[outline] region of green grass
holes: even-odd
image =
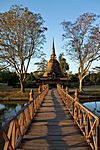
[[[22,93],[21,95],[20,88],[14,88],[10,86],[7,86],[7,84],[0,84],[0,99],[4,99],[2,98],[7,99],[11,99],[9,98],[13,99],[11,98],[15,99],[13,98],[17,99],[16,98],[20,99],[24,99],[25,97],[25,99],[29,98],[29,96],[30,88],[25,88],[25,94],[24,92],[22,96]],[[84,95],[85,96],[86,95],[91,96],[92,95],[97,96],[95,95],[100,96],[100,85],[94,85],[90,86],[83,86],[84,92],[78,94],[80,95]],[[71,89],[68,90],[73,92],[71,93],[74,93],[75,92],[75,88],[71,88]],[[37,94],[37,89],[34,88],[33,90],[35,95]]]
[[[88,95],[100,95],[100,85],[94,85],[90,86],[84,86],[83,89],[84,90],[83,94]]]
[[[24,93],[22,94],[21,95],[20,88],[14,88],[10,86],[7,86],[7,84],[0,84],[0,99],[11,99],[9,98],[14,99],[15,98],[16,100],[16,98],[20,99],[24,99],[25,97],[25,99],[29,98],[29,96],[30,88],[26,88]],[[37,93],[37,89],[34,88],[33,90],[35,95]]]

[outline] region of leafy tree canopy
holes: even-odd
[[[58,57],[59,60],[61,69],[64,75],[66,75],[66,73],[69,69],[69,64],[67,63],[65,58],[64,57],[64,53],[63,52],[59,54],[59,59]]]

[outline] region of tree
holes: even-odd
[[[30,81],[31,82],[37,79],[35,77],[33,74],[33,72],[29,73],[28,72],[27,79],[28,83]]]
[[[59,59],[58,57],[59,60],[61,69],[64,75],[66,75],[66,73],[69,69],[69,67],[68,63],[67,63],[65,58],[64,57],[64,53],[63,52],[59,54]]]
[[[92,68],[93,71],[96,75],[96,83],[99,84],[100,84],[100,67],[98,66],[94,66],[96,67]]]
[[[97,18],[99,18],[100,17],[95,14],[91,13],[85,13],[79,17],[75,22],[76,23],[73,23],[65,21],[62,22],[64,32],[63,36],[66,41],[64,47],[66,50],[67,54],[69,54],[73,60],[77,62],[77,64],[79,64],[78,70],[79,86],[79,90],[82,91],[82,82],[83,80],[87,75],[91,66],[93,61],[100,59],[100,29],[99,25],[96,25]]]
[[[100,67],[99,66],[94,66],[96,67],[92,68],[94,72],[95,71],[96,73],[100,73]]]
[[[0,71],[0,82],[3,83],[8,83],[8,85],[14,85],[12,86],[16,85],[17,81],[18,83],[18,77],[16,73],[17,72],[11,72],[8,70],[2,70],[4,71]]]
[[[19,79],[21,87],[21,91],[23,94],[24,89],[23,85],[25,81],[27,73],[31,58],[34,56],[34,57],[42,55],[41,54],[41,50],[42,46],[45,41],[45,37],[44,32],[47,28],[44,28],[43,25],[44,21],[40,14],[36,14],[32,12],[29,11],[28,8],[23,8],[20,6],[16,6],[15,4],[8,12],[2,13],[0,15],[0,59],[5,65],[9,65],[15,69],[19,77]]]
[[[44,53],[43,58],[42,56],[40,61],[35,63],[35,64],[37,67],[37,71],[35,72],[38,72],[38,75],[43,75],[43,74],[45,71],[47,67],[47,63],[48,63],[46,59],[44,58],[46,57]]]

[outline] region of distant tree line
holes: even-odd
[[[16,73],[17,72],[4,71],[0,71],[0,83],[7,83],[9,85],[13,86],[17,84],[18,82],[19,84],[19,79]]]
[[[19,77],[18,77],[17,73],[12,71],[6,70],[4,71],[0,71],[0,83],[6,83],[11,86],[16,87],[20,87]],[[100,70],[96,71],[95,70],[99,67],[97,67],[93,68],[93,71],[89,72],[89,73],[83,81],[83,85],[100,85]],[[41,77],[40,73],[39,73],[35,71],[36,72],[27,73],[27,77],[24,84],[25,87],[29,87],[29,85],[33,86],[37,86],[37,85],[40,81],[40,77]],[[77,72],[76,74],[73,74],[73,73],[69,71],[66,75],[67,79],[67,80],[66,84],[70,87],[78,87],[78,76]]]

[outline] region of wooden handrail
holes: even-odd
[[[37,95],[34,100],[29,101],[16,115],[8,120],[5,124],[0,127],[0,141],[2,141],[2,145],[0,147],[2,150],[12,150],[16,149],[21,141],[22,138],[29,127],[31,123],[32,120],[36,114],[36,113],[42,102],[44,98],[48,91],[48,86],[43,86],[46,88],[43,88],[42,92]]]
[[[93,113],[80,103],[79,104],[78,97],[77,93],[75,94],[76,96],[75,98],[71,97],[68,93],[68,89],[67,88],[67,93],[62,89],[60,85],[58,85],[57,88],[57,90],[62,100],[65,104],[67,109],[68,109],[74,120],[74,121],[78,126],[82,132],[84,136],[85,136],[88,143],[91,147],[94,150],[99,150],[100,143],[99,140],[99,118]],[[77,90],[75,91],[77,92]]]

